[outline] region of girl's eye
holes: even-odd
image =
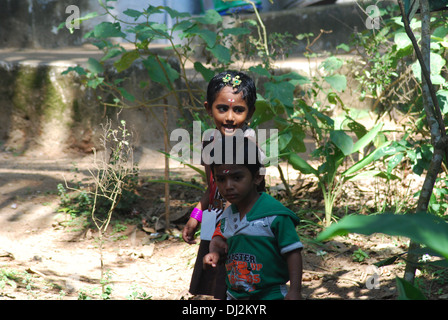
[[[228,109],[228,107],[224,106],[219,106],[217,107],[218,111],[222,112],[226,112]]]
[[[240,113],[244,113],[245,109],[243,108],[234,108],[234,112],[237,113],[242,114]]]

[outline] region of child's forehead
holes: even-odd
[[[216,99],[220,99],[218,98],[225,99],[231,98],[235,99],[238,98],[243,99],[243,91],[237,92],[237,89],[230,86],[224,86],[218,91],[216,95]]]
[[[241,164],[219,164],[214,166],[214,169],[215,175],[229,175],[239,173],[244,173],[247,171],[249,172],[248,168],[245,165]]]

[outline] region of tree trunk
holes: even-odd
[[[446,154],[446,134],[438,103],[435,95],[435,91],[430,79],[430,38],[431,34],[430,27],[430,9],[428,0],[420,0],[420,8],[422,24],[421,47],[421,53],[405,15],[402,0],[399,4],[407,33],[412,42],[422,69],[422,89],[423,105],[427,118],[427,124],[431,133],[431,142],[434,147],[434,152],[419,198],[416,212],[427,212],[429,201],[432,194],[434,185],[437,177],[440,172],[444,154]],[[404,276],[405,280],[413,283],[415,278],[415,273],[419,256],[415,251],[421,246],[411,240],[410,242],[407,262]]]

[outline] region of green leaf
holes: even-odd
[[[381,129],[383,125],[382,123],[378,123],[374,128],[369,131],[364,135],[354,144],[352,152],[356,152],[362,149],[368,145],[368,144],[374,140],[378,133]]]
[[[303,130],[301,126],[299,124],[295,124],[290,128],[293,138],[290,142],[288,147],[293,151],[297,153],[301,153],[306,152],[306,146],[304,142],[305,137],[306,139],[306,134]]]
[[[75,67],[70,67],[66,70],[61,73],[63,75],[65,75],[72,71],[76,72],[80,75],[83,76],[87,75],[87,73],[84,68],[80,67],[81,66],[77,66]]]
[[[229,49],[220,44],[217,44],[212,48],[207,47],[206,49],[212,53],[216,59],[217,59],[222,63],[227,64],[231,62],[231,53]]]
[[[318,177],[318,171],[315,169],[302,158],[296,154],[294,153],[290,153],[288,157],[288,161],[292,166],[294,169],[299,171],[305,174],[313,174]]]
[[[251,119],[251,127],[254,128],[267,121],[271,120],[275,115],[275,114],[271,108],[269,102],[265,100],[262,98],[257,98],[256,102],[255,103],[255,110],[253,115]]]
[[[293,106],[294,95],[295,86],[289,82],[278,82],[280,83],[272,82],[266,82],[264,85],[266,92],[266,94],[271,101],[278,99],[284,106]]]
[[[92,88],[95,89],[101,84],[103,83],[104,79],[105,78],[99,77],[91,79],[87,82],[87,86]]]
[[[142,14],[143,16],[143,12],[128,8],[128,9],[123,12],[123,14],[124,14],[130,17],[135,18],[136,21]]]
[[[445,66],[446,62],[441,55],[431,52],[430,55],[430,64],[431,78],[431,82],[436,85],[445,83],[445,81],[440,75],[441,70]],[[420,82],[422,81],[421,74],[421,69],[419,61],[417,60],[416,62],[411,65],[412,70],[415,76]]]
[[[391,174],[392,170],[401,162],[404,156],[404,153],[399,153],[395,155],[389,160],[387,168],[387,173],[390,174]]]
[[[121,87],[117,88],[125,99],[131,101],[131,102],[135,101],[135,97],[131,94],[125,89]]]
[[[347,116],[347,120],[348,119],[351,121],[346,125],[352,130],[350,131],[354,132],[358,139],[358,142],[367,132],[367,128],[366,130],[365,126],[358,122]],[[359,146],[357,150],[354,151],[356,151],[360,149]],[[356,143],[355,144],[356,146]]]
[[[420,290],[404,279],[397,277],[396,278],[397,288],[399,293],[398,300],[427,300],[426,298]]]
[[[366,171],[350,176],[341,175],[344,177],[344,181],[356,181],[356,180],[369,178],[377,176],[381,174],[381,171],[376,170],[372,170],[370,171]]]
[[[391,141],[388,141],[365,157],[357,162],[351,167],[344,172],[343,171],[342,175],[347,176],[351,175],[360,170],[364,168],[371,163],[379,159],[384,156],[394,154],[397,152],[397,149],[390,147]]]
[[[202,75],[204,79],[207,83],[212,79],[215,74],[216,73],[212,70],[205,67],[201,62],[197,61],[194,64],[194,69]]]
[[[347,81],[345,76],[343,75],[336,74],[332,75],[324,77],[324,80],[329,84],[337,91],[341,92],[345,90],[347,85]]]
[[[217,33],[210,30],[195,28],[197,29],[191,32],[194,32],[201,38],[201,40],[202,38],[209,48],[213,48],[215,46],[217,38]]]
[[[440,89],[436,94],[437,98],[442,114],[447,114],[448,112],[448,90],[446,90]]]
[[[94,37],[103,39],[105,38],[116,37],[120,37],[124,38],[125,34],[121,31],[120,23],[102,22],[101,23],[95,26],[93,32]]]
[[[406,48],[412,45],[412,43],[406,32],[397,32],[394,36],[394,41],[397,46],[397,48],[398,50]]]
[[[103,68],[102,64],[95,59],[93,58],[89,58],[87,62],[87,67],[91,73],[92,72],[94,74],[98,74],[104,72],[104,68]]]
[[[294,85],[302,85],[310,83],[310,81],[308,77],[300,75],[299,73],[295,72],[290,72],[288,73],[276,76],[273,76],[274,80],[281,82],[287,80],[289,80],[290,83]]]
[[[215,25],[218,23],[222,22],[222,18],[216,10],[210,9],[212,10],[207,10],[203,16],[201,16],[194,18],[194,20],[202,24],[210,24]]]
[[[129,68],[135,60],[139,58],[140,56],[139,52],[136,50],[132,50],[134,51],[129,51],[123,54],[120,60],[117,61],[113,64],[116,68],[118,73],[119,73]]]
[[[271,76],[268,69],[264,68],[262,65],[258,65],[254,67],[253,66],[249,67],[249,71],[253,72],[261,76],[269,77]]]
[[[125,49],[120,46],[116,46],[112,47],[107,47],[106,52],[106,53],[101,59],[102,62],[106,61],[106,60],[114,58],[125,52]]]
[[[248,28],[236,27],[234,28],[228,28],[223,30],[223,35],[226,36],[231,35],[235,35],[235,36],[247,34],[251,33],[251,32]]]
[[[344,131],[340,130],[335,130],[330,132],[330,139],[343,153],[346,156],[351,154],[353,150],[353,141],[351,137],[347,135]]]
[[[338,235],[345,235],[349,233],[357,233],[366,235],[370,235],[374,233],[381,233],[393,236],[403,236],[411,239],[418,243],[426,246],[442,255],[444,258],[448,259],[448,225],[441,217],[426,213],[421,213],[402,215],[389,214],[383,214],[366,216],[358,215],[346,216],[337,223],[330,226],[317,236],[317,241],[323,241]]]
[[[343,64],[343,60],[339,58],[332,56],[322,62],[320,66],[322,68],[329,72],[333,72],[341,68]]]
[[[172,19],[180,18],[184,18],[191,17],[191,14],[187,12],[180,12],[169,7],[164,7],[165,11],[169,14]]]
[[[155,56],[149,56],[147,59],[143,60],[143,63],[146,68],[151,79],[156,82],[164,85],[171,88],[171,84],[179,77],[179,73],[171,67],[172,66],[160,57],[158,61]],[[168,79],[165,75],[165,71],[168,77]]]

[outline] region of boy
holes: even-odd
[[[243,146],[233,146],[233,163],[228,164],[223,161],[217,161],[211,165],[218,189],[221,195],[232,204],[223,212],[210,244],[210,253],[203,258],[204,267],[216,267],[219,261],[225,259],[227,290],[228,299],[301,299],[301,285],[302,265],[301,250],[303,246],[295,230],[295,226],[299,221],[296,215],[272,197],[264,192],[260,193],[256,190],[263,178],[259,173],[260,163],[256,155],[256,162],[251,164],[250,149],[258,153],[258,148],[249,146],[254,143],[245,137]],[[235,164],[239,154],[238,152],[244,152],[242,164]],[[290,280],[290,287],[289,292],[285,284]]]

